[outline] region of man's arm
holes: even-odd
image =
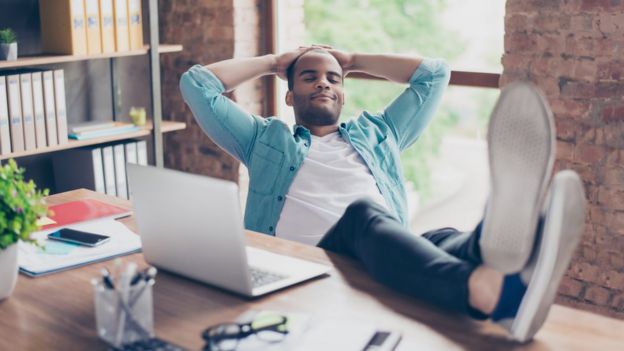
[[[258,57],[229,59],[204,66],[196,65],[183,74],[180,80],[180,88],[183,97],[201,128],[214,142],[231,155],[247,165],[256,135],[265,124],[265,120],[257,116],[253,116],[223,94],[223,92],[230,91],[245,82],[269,74],[276,74],[283,77],[288,66],[305,48],[299,50],[278,55],[267,55]]]
[[[353,71],[366,73],[400,83],[409,83],[409,87],[384,110],[381,116],[390,128],[400,149],[404,150],[416,141],[435,113],[442,95],[448,83],[450,76],[450,69],[444,60],[436,59],[424,59],[417,56],[386,54],[370,54],[348,53],[337,50],[329,49],[330,53],[336,57],[346,72]]]

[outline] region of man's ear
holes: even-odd
[[[285,102],[287,106],[293,106],[293,102],[292,91],[289,90],[286,94],[285,97]]]

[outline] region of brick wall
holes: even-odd
[[[545,93],[555,116],[557,131],[557,156],[556,169],[574,169],[580,174],[585,185],[589,203],[585,233],[559,291],[558,302],[564,304],[624,319],[624,80],[624,3],[620,0],[507,0],[505,30],[505,53],[502,59],[504,68],[501,84],[517,79],[528,79],[537,84]]]
[[[188,172],[213,176],[238,182],[239,163],[213,143],[201,130],[182,98],[178,88],[180,76],[194,64],[204,65],[233,57],[255,56],[260,53],[259,0],[198,0],[194,1],[163,1],[159,2],[160,40],[164,43],[179,43],[185,47],[182,53],[161,55],[163,119],[187,122],[185,131],[164,134],[165,167],[182,170]],[[230,96],[252,113],[261,112],[262,96],[262,85],[257,82],[251,82],[243,85]]]

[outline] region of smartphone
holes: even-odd
[[[100,245],[110,240],[109,236],[91,233],[67,228],[63,228],[55,232],[48,234],[48,239],[63,241],[82,245],[86,246],[93,247]]]

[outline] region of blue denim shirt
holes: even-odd
[[[244,222],[247,229],[273,235],[283,207],[286,194],[309,149],[311,143],[310,130],[297,124],[292,133],[286,124],[274,117],[266,118],[252,115],[222,94],[225,90],[221,81],[211,72],[203,66],[195,65],[181,76],[180,88],[184,98],[204,132],[218,145],[245,165],[249,171],[250,182]],[[400,158],[400,152],[414,143],[421,134],[436,110],[443,92],[448,84],[450,71],[445,61],[438,59],[424,59],[409,80],[409,87],[402,93],[381,113],[374,114],[364,111],[360,116],[339,125],[338,130],[341,136],[352,145],[368,166],[386,202],[403,225],[408,226],[407,204]]]

